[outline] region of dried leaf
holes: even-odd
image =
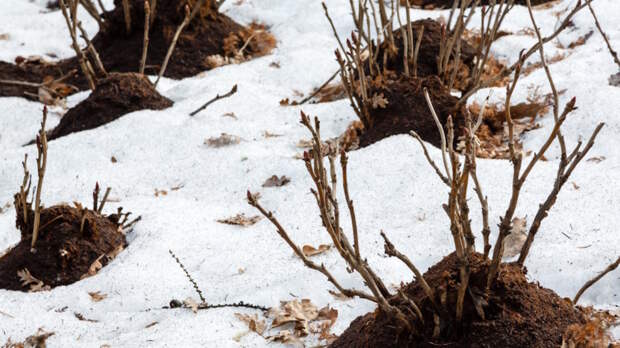
[[[371,99],[373,109],[380,108],[386,108],[386,107],[388,104],[388,100],[384,97],[383,93],[377,94],[375,93],[372,97],[372,101]]]
[[[256,216],[246,217],[244,213],[242,213],[235,215],[235,216],[223,219],[216,220],[217,222],[226,224],[244,226],[249,226],[253,225],[262,219],[262,217],[258,216]]]
[[[82,275],[80,279],[84,279],[91,276],[95,275],[103,266],[101,262],[99,261],[106,255],[104,254],[103,254],[97,258],[90,266],[86,274]]]
[[[266,328],[266,324],[264,320],[259,320],[257,314],[253,314],[251,315],[247,314],[235,313],[235,316],[240,320],[246,323],[251,331],[255,332],[260,335],[262,336]]]
[[[263,183],[262,187],[280,187],[285,185],[289,183],[290,181],[289,177],[283,176],[279,177],[276,175],[274,175],[269,178]]]
[[[595,163],[599,163],[606,159],[606,157],[604,156],[595,156],[597,157],[592,157],[586,160],[586,161]]]
[[[264,131],[263,134],[264,137],[267,138],[281,137],[282,135],[283,134],[278,134],[272,133],[268,131]]]
[[[0,41],[5,40],[9,40],[10,36],[8,33],[3,33],[1,34],[0,35]]]
[[[227,133],[223,133],[218,137],[212,137],[208,139],[206,139],[204,143],[210,147],[214,147],[216,148],[233,145],[239,144],[241,140],[241,138],[237,136],[228,134]]]
[[[198,303],[194,300],[193,299],[188,297],[188,298],[183,301],[183,303],[187,308],[191,308],[194,313],[197,313],[198,311]]]
[[[506,259],[511,258],[519,254],[524,243],[527,237],[526,226],[527,224],[526,217],[522,218],[516,218],[512,219],[512,226],[511,233],[505,238],[504,243],[504,251],[503,258]]]
[[[83,321],[94,323],[98,322],[97,320],[89,319],[84,317],[81,313],[75,312],[74,311],[74,315],[78,320]]]
[[[88,292],[89,296],[90,296],[92,301],[95,302],[99,302],[107,298],[107,294],[102,293],[99,291],[95,291],[97,292]]]
[[[302,247],[302,251],[306,257],[309,257],[317,255],[325,252],[330,249],[331,245],[322,244],[317,248],[316,248],[310,245],[305,245]]]
[[[308,335],[309,331],[309,322],[316,319],[318,316],[318,308],[308,299],[302,299],[301,302],[297,300],[286,302],[282,302],[280,308],[271,308],[269,314],[275,318],[272,323],[272,327],[278,327],[288,323],[295,323],[295,334],[300,337]]]
[[[46,348],[46,340],[50,337],[56,333],[52,332],[46,332],[41,328],[39,328],[36,334],[29,336],[22,342],[12,342],[10,338],[6,344],[1,347],[5,348]]]
[[[34,292],[50,290],[50,286],[46,285],[40,280],[34,277],[26,267],[22,270],[17,272],[18,277],[19,277],[21,282],[24,287],[29,285],[30,287],[29,292]]]
[[[280,100],[279,104],[282,106],[286,106],[290,105],[290,103],[289,98],[285,98],[285,99]]]
[[[272,341],[277,342],[279,342],[292,345],[296,347],[305,347],[305,344],[289,330],[281,330],[283,331],[279,331],[276,335],[268,336],[267,338]]]

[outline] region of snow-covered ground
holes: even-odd
[[[168,252],[170,248],[180,257],[211,303],[244,301],[271,307],[295,298],[309,298],[320,307],[329,304],[340,311],[333,331],[339,335],[356,316],[372,310],[373,304],[359,299],[340,301],[328,293],[332,287],[322,275],[304,267],[265,219],[250,227],[228,226],[215,221],[238,213],[257,214],[244,200],[246,189],[261,192],[263,205],[274,211],[297,243],[317,246],[329,241],[322,230],[303,163],[295,158],[297,142],[309,136],[299,122],[299,110],[321,118],[324,138],[339,135],[356,116],[346,100],[317,105],[282,107],[279,101],[300,91],[307,94],[338,69],[333,54],[336,43],[318,0],[249,0],[225,2],[224,12],[242,24],[255,20],[268,24],[279,43],[273,54],[239,65],[222,67],[182,81],[163,80],[159,91],[176,102],[166,111],[137,111],[103,127],[58,139],[49,144],[49,160],[42,200],[46,205],[75,201],[90,202],[95,181],[113,188],[111,210],[120,205],[142,216],[125,251],[94,277],[46,292],[26,293],[0,290],[0,345],[10,337],[18,341],[42,328],[57,333],[48,340],[48,346],[119,347],[263,347],[268,342],[253,332],[239,337],[248,327],[233,314],[252,310],[224,309],[200,311],[157,309],[175,298],[197,297],[190,284]],[[581,285],[620,254],[618,234],[620,195],[620,114],[620,88],[608,86],[608,75],[618,72],[586,8],[573,19],[574,26],[546,47],[548,56],[566,52],[567,58],[550,66],[558,89],[568,89],[561,97],[561,103],[576,95],[578,108],[565,123],[564,134],[569,145],[588,137],[599,121],[606,124],[588,158],[599,157],[602,161],[584,161],[572,176],[539,232],[527,263],[530,278],[566,297],[572,297]],[[413,277],[401,263],[383,256],[381,229],[423,270],[452,250],[448,221],[441,208],[447,191],[427,164],[419,145],[408,136],[395,136],[350,154],[350,188],[356,207],[364,256],[388,284],[397,284]],[[0,39],[0,59],[10,61],[19,55],[52,55],[60,58],[72,55],[62,14],[45,10],[44,1],[0,0],[0,34],[8,33],[8,39]],[[11,203],[22,177],[21,162],[26,151],[34,168],[35,149],[21,146],[36,134],[43,105],[17,98],[0,98],[0,206]],[[511,173],[509,161],[480,160],[478,173],[488,196],[493,233],[509,201]],[[538,165],[524,188],[516,216],[527,216],[529,223],[551,187],[557,166],[558,148],[552,148],[545,161]],[[620,272],[616,271],[599,282],[583,296],[582,303],[618,310],[620,303]],[[596,0],[593,4],[613,46],[620,49],[618,0]],[[532,36],[518,34],[502,37],[496,44],[495,55],[514,62],[520,50],[535,42]],[[317,257],[348,287],[362,287],[361,280],[349,274],[335,250]],[[13,207],[0,212],[0,251],[19,241]],[[561,0],[551,7],[534,12],[544,35],[557,26],[557,13],[573,5],[576,0]],[[346,0],[331,0],[326,3],[342,37],[353,29]],[[525,101],[529,90],[539,85],[545,93],[549,90],[542,69],[520,80],[513,102]],[[504,29],[514,33],[531,26],[525,7],[516,7],[506,20]],[[218,93],[226,92],[236,82],[240,92],[191,118],[187,114]],[[544,127],[524,136],[525,149],[536,149],[550,129],[552,116],[539,120]],[[225,132],[243,138],[239,145],[219,148],[208,147],[204,141]],[[273,174],[291,177],[291,184],[278,188],[261,188],[262,182]],[[592,30],[596,30],[584,45],[571,49],[559,49],[557,43],[568,44]],[[436,18],[446,12],[415,10],[415,18]],[[472,198],[473,226],[480,226],[477,201]],[[86,15],[80,15],[89,32],[94,34],[97,25]],[[97,290],[108,297],[95,304],[87,293]],[[68,98],[71,106],[88,96],[85,92]],[[52,111],[48,127],[56,126],[60,116]],[[98,322],[77,320],[75,312]],[[488,89],[475,96],[479,101],[488,94]],[[503,97],[504,89],[496,89],[495,98]],[[156,189],[169,191],[165,196],[154,194]],[[439,151],[431,149],[432,156],[439,159]],[[282,136],[264,137],[265,131]],[[112,0],[103,1],[111,9]],[[237,118],[222,116],[232,112]]]

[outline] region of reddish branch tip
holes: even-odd
[[[569,101],[570,102],[566,105],[572,110],[576,109],[575,105],[576,103],[576,97],[574,97]]]

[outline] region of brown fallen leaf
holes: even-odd
[[[263,183],[262,187],[280,187],[285,185],[289,183],[290,179],[284,175],[280,177],[276,176],[278,175],[274,175],[269,178]]]
[[[0,41],[5,40],[9,40],[10,36],[8,33],[3,33],[1,34],[0,35]]]
[[[187,308],[191,308],[194,314],[198,312],[198,303],[194,300],[193,299],[188,297],[188,298],[183,301],[183,303]]]
[[[259,320],[257,314],[251,314],[253,315],[239,313],[235,313],[235,316],[240,320],[246,323],[251,331],[255,332],[260,335],[262,336],[265,331],[266,327],[266,324],[264,320]]]
[[[264,137],[267,138],[271,138],[280,137],[283,135],[281,134],[272,133],[268,131],[264,131],[263,134]]]
[[[270,308],[269,315],[275,317],[272,323],[272,327],[278,327],[290,323],[295,323],[295,335],[300,337],[307,336],[309,332],[309,322],[315,320],[318,316],[318,308],[308,299],[302,299],[301,302],[296,299],[288,302],[282,302],[280,308]]]
[[[40,280],[33,276],[27,268],[25,268],[22,270],[17,272],[18,277],[19,277],[23,287],[30,285],[29,293],[30,292],[46,291],[51,289],[50,286],[46,285]]]
[[[218,148],[221,147],[239,144],[241,140],[241,138],[237,136],[228,134],[226,133],[220,133],[222,134],[218,137],[212,137],[205,140],[204,144],[209,146],[210,147]]]
[[[243,226],[249,226],[253,225],[262,219],[262,217],[257,215],[257,216],[246,217],[244,213],[241,213],[229,218],[221,219],[216,220],[217,222],[225,224]]]
[[[55,334],[54,332],[46,332],[41,328],[39,328],[36,334],[29,336],[22,342],[12,342],[10,338],[8,340],[5,345],[2,346],[2,348],[46,348],[46,342],[48,338]]]
[[[107,294],[102,293],[99,291],[95,291],[97,292],[88,292],[89,296],[90,296],[92,301],[95,302],[99,302],[107,298]]]
[[[305,245],[302,247],[302,251],[306,257],[309,257],[317,255],[325,252],[330,249],[331,245],[322,244],[317,248],[316,248],[310,245]]]
[[[372,101],[371,99],[373,109],[381,108],[385,108],[388,104],[388,100],[384,97],[383,93],[377,94],[375,93],[372,97]]]
[[[103,266],[101,262],[99,261],[106,255],[104,254],[103,254],[97,258],[90,266],[87,272],[88,273],[83,274],[80,279],[84,279],[91,276],[95,275]]]
[[[505,238],[504,243],[504,253],[503,258],[506,259],[511,258],[519,254],[524,243],[527,237],[527,233],[526,228],[527,224],[526,217],[522,218],[515,217],[512,221],[512,229],[510,234]]]
[[[78,320],[83,321],[94,323],[96,323],[99,321],[97,320],[89,319],[84,317],[81,313],[75,312],[74,311],[74,315]]]
[[[296,347],[305,347],[305,344],[289,330],[281,330],[275,335],[269,336],[266,338],[274,342],[279,342],[292,345]]]
[[[592,157],[586,160],[586,161],[595,163],[599,163],[606,159],[606,157],[604,156],[595,156],[597,157]]]

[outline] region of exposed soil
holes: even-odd
[[[442,40],[442,27],[440,23],[432,19],[425,19],[412,22],[412,27],[414,31],[414,43],[417,37],[418,28],[424,27],[424,30],[418,54],[417,67],[417,77],[424,77],[438,74],[437,61],[440,50],[440,44]],[[462,41],[461,54],[461,63],[458,68],[465,71],[459,71],[460,78],[456,79],[455,88],[465,87],[465,81],[469,73],[469,67],[472,66],[475,53],[475,48],[465,41]],[[404,55],[402,35],[402,31],[398,29],[393,32],[395,41],[400,47],[398,54],[387,61],[387,69],[398,73],[399,75],[404,73]],[[384,48],[382,46],[379,51],[378,57],[383,57]],[[378,63],[382,69],[383,65],[382,59],[378,59]],[[464,80],[460,85],[457,80]]]
[[[68,111],[62,118],[60,122],[48,135],[49,141],[72,133],[95,128],[113,121],[130,112],[146,109],[159,110],[169,107],[173,104],[171,100],[160,95],[146,77],[136,73],[111,73],[107,78],[99,80],[96,88],[89,97]]]
[[[255,24],[245,27],[213,9],[212,1],[207,1],[187,27],[182,31],[165,72],[164,76],[176,79],[189,77],[223,64],[212,61],[227,61],[238,62],[269,53],[276,43],[272,35],[268,33],[265,27]],[[130,1],[131,31],[127,33],[121,0],[115,0],[115,8],[101,15],[107,24],[91,40],[108,72],[138,72],[143,49],[144,23],[144,0]],[[184,18],[184,2],[173,0],[158,0],[154,18],[150,26],[149,43],[145,74],[157,75],[175,33]],[[89,88],[80,70],[77,58],[73,57],[43,66],[28,64],[16,65],[0,61],[0,80],[15,80],[41,83],[47,75],[56,78],[75,68],[79,73],[76,79],[70,79],[66,82],[82,90]],[[15,85],[0,84],[0,96],[24,96],[24,92],[37,94],[37,88]],[[38,99],[30,95],[29,99]],[[247,43],[243,50],[240,49]]]
[[[433,324],[432,307],[418,281],[402,286],[402,290],[419,306],[426,320],[424,325],[418,325],[419,334],[415,335],[407,331],[393,318],[377,310],[355,319],[350,326],[331,346],[332,348],[349,347],[502,347],[510,348],[533,347],[541,348],[561,346],[562,338],[568,327],[573,324],[585,324],[586,316],[567,299],[562,299],[552,291],[527,281],[525,271],[513,264],[502,264],[497,280],[492,287],[488,297],[482,298],[489,262],[480,255],[475,255],[469,260],[471,272],[470,290],[476,297],[484,302],[484,320],[478,315],[471,295],[466,295],[462,327],[455,324],[454,319],[441,321],[441,334],[436,338],[432,338]],[[457,288],[459,282],[458,261],[455,254],[451,254],[429,269],[423,276],[436,293],[441,293],[448,288],[446,302],[442,307],[452,312],[455,308]],[[390,299],[390,303],[404,309],[405,305],[395,296]],[[453,314],[448,318],[454,318]]]
[[[0,288],[10,290],[35,291],[73,283],[87,276],[95,273],[100,268],[97,262],[104,266],[121,250],[126,246],[125,236],[119,230],[118,218],[116,215],[104,216],[90,210],[85,210],[84,230],[80,233],[82,217],[81,211],[74,207],[66,205],[58,205],[43,209],[41,215],[39,235],[35,248],[36,252],[31,252],[32,224],[34,217],[34,212],[28,207],[28,223],[24,223],[22,210],[16,201],[16,226],[21,230],[21,241],[0,258]],[[23,285],[17,273],[26,270],[36,279],[31,279],[31,284]]]
[[[5,80],[0,83],[0,97],[23,97],[32,100],[45,102],[47,105],[52,100],[47,100],[39,93],[44,93],[38,85],[46,86],[52,98],[62,98],[79,90],[84,90],[88,88],[85,80],[80,76],[79,67],[71,60],[64,60],[56,63],[46,61],[40,58],[29,58],[17,57],[15,64],[6,62],[0,61],[0,80]],[[53,82],[64,76],[67,77],[59,82]],[[18,82],[25,82],[30,85],[21,84]],[[15,83],[6,81],[15,81]]]
[[[429,109],[423,93],[423,88],[428,88],[429,94],[441,123],[445,125],[447,121],[448,115],[452,115],[455,125],[455,133],[460,134],[459,128],[465,121],[465,107],[457,107],[458,98],[452,96],[436,75],[423,78],[407,77],[401,76],[398,80],[389,81],[377,94],[383,94],[388,104],[384,107],[378,106],[370,111],[372,125],[369,129],[365,129],[360,136],[360,147],[365,147],[391,135],[402,134],[407,134],[412,130],[419,134],[422,139],[431,143],[436,146],[440,146],[441,140],[436,124]]]

